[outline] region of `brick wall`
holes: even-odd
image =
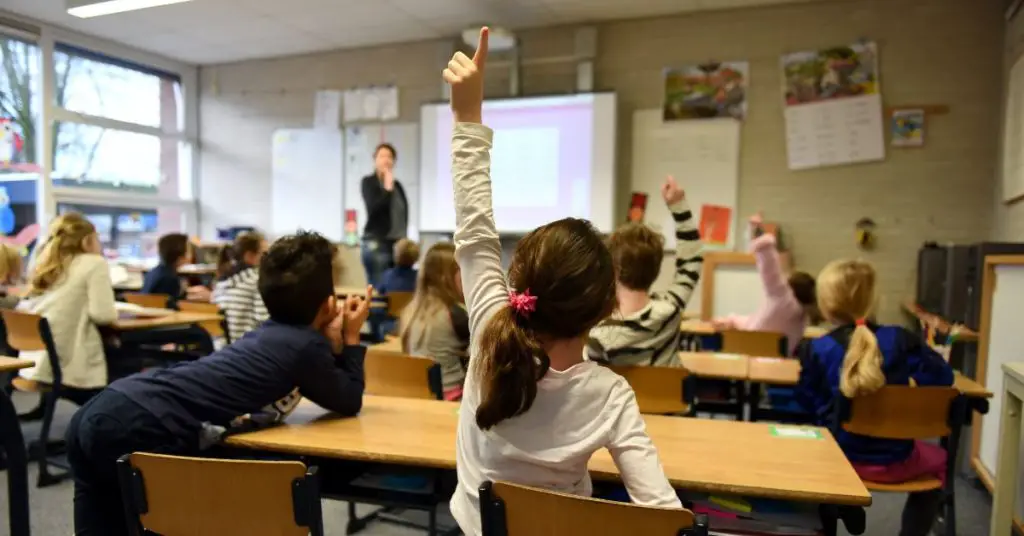
[[[1003,64],[1001,9],[992,2],[972,0],[838,0],[822,2],[599,24],[599,53],[595,67],[596,87],[619,92],[618,197],[626,204],[631,180],[631,117],[635,110],[660,106],[660,74],[663,67],[713,59],[751,62],[750,112],[743,129],[739,209],[744,215],[763,208],[768,218],[779,223],[793,248],[796,267],[815,272],[832,258],[860,255],[853,242],[854,223],[864,215],[878,222],[879,248],[864,255],[878,266],[883,294],[882,318],[898,320],[898,303],[913,292],[917,249],[924,240],[967,242],[985,239],[992,234],[992,206],[994,197]],[[401,120],[417,121],[420,102],[440,98],[439,73],[448,43],[433,41],[214,66],[201,70],[201,128],[202,156],[200,194],[204,236],[223,224],[270,225],[270,134],[275,128],[311,126],[314,90],[393,82],[401,88]],[[792,172],[786,166],[778,64],[780,53],[848,43],[861,38],[875,39],[880,45],[881,80],[886,104],[947,104],[952,112],[929,123],[925,149],[892,151],[882,163]],[[572,28],[553,28],[522,32],[522,52],[526,60],[572,54]],[[525,95],[571,89],[575,77],[569,65],[538,63],[521,70]],[[501,96],[508,85],[497,72],[489,85],[490,96]],[[1018,230],[1024,230],[1024,209],[1017,209],[1013,220]]]

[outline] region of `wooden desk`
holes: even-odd
[[[927,312],[916,303],[912,301],[907,301],[902,304],[905,311],[916,317],[921,324],[941,333],[948,333],[952,327],[951,323],[939,316]],[[979,333],[965,326],[960,326],[956,340],[962,342],[977,342],[979,339]]]
[[[366,292],[366,287],[349,287],[339,286],[335,288],[335,292],[336,296],[349,296],[347,295],[364,296],[365,298]],[[380,294],[375,290],[373,294],[374,298],[380,296]]]
[[[0,356],[0,373],[7,373],[26,368],[29,368],[35,365],[34,361],[2,356]]]
[[[749,362],[749,370],[748,381],[773,385],[797,385],[801,368],[800,361],[795,359],[760,357],[750,357]]]
[[[871,504],[871,497],[829,433],[821,428],[822,439],[796,439],[776,437],[765,424],[646,415],[647,432],[658,448],[666,474],[673,486],[696,491],[740,494],[759,497],[863,506]],[[366,394],[361,415],[351,419],[324,418],[325,411],[305,401],[288,422],[305,422],[229,437],[226,442],[229,446],[290,454],[436,468],[454,469],[458,404],[452,402],[381,397]],[[606,450],[594,454],[589,466],[595,477],[616,480],[619,473]]]
[[[131,331],[190,325],[210,321],[220,321],[224,318],[220,314],[208,313],[184,312],[173,311],[169,314],[162,316],[139,316],[128,318],[118,318],[111,326],[114,330],[123,331]]]
[[[955,372],[954,385],[962,394],[972,398],[993,398],[993,393],[989,391],[983,386],[978,383],[974,380],[964,376],[959,372]]]
[[[217,266],[214,264],[194,264],[190,265],[186,265],[179,267],[177,271],[179,275],[186,276],[204,276],[215,275]]]
[[[742,381],[748,378],[748,358],[742,355],[705,352],[679,352],[679,358],[684,367],[696,376],[703,378],[725,379]]]
[[[711,322],[695,319],[685,319],[681,324],[680,329],[682,332],[700,335],[712,335],[718,332]],[[804,331],[804,337],[810,339],[818,338],[828,333],[828,329],[816,326],[807,326]]]
[[[400,337],[388,336],[384,342],[379,343],[368,346],[368,351],[375,351],[373,350],[389,352],[402,352],[402,343]]]
[[[1024,405],[1024,362],[1002,364],[1004,376],[1003,383],[1004,393],[1000,423],[997,469],[990,526],[990,536],[1002,536],[1008,533],[1014,523],[1014,511],[1016,506],[1021,445],[1021,436]]]

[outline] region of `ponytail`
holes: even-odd
[[[886,384],[886,379],[882,369],[883,358],[878,346],[877,338],[871,329],[863,323],[857,323],[851,336],[840,374],[840,391],[845,397],[850,398],[874,393]]]
[[[521,320],[511,306],[505,306],[497,311],[483,331],[479,344],[481,349],[480,374],[482,400],[477,409],[476,422],[479,428],[487,430],[505,420],[521,414],[529,410],[537,395],[537,382],[546,374],[550,364],[549,358],[541,347],[533,332],[520,324]]]

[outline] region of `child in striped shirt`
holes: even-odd
[[[226,316],[229,337],[232,342],[237,340],[269,318],[269,314],[258,289],[258,268],[261,258],[267,249],[267,242],[261,234],[253,232],[245,232],[237,236],[232,247],[232,255],[234,259],[234,267],[222,280],[216,283],[211,301],[219,306]]]
[[[651,293],[650,288],[658,277],[664,254],[664,239],[658,232],[643,224],[628,224],[614,233],[608,241],[617,273],[616,293],[618,302],[617,311],[591,331],[587,349],[588,359],[621,365],[680,366],[676,355],[681,337],[680,326],[687,303],[699,279],[703,263],[700,238],[683,191],[672,177],[667,177],[661,191],[676,224],[676,271],[672,285],[666,291]]]

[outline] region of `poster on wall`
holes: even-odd
[[[748,62],[711,62],[703,64],[664,69],[663,117],[664,121],[718,118],[728,117],[742,120],[746,115],[749,66]]]
[[[783,55],[781,61],[788,160],[790,169],[796,170],[881,160],[885,157],[884,134],[878,65],[877,45],[872,41],[811,51],[797,52]]]
[[[732,212],[731,207],[715,205],[705,204],[701,206],[699,226],[699,232],[702,240],[705,244],[721,246],[728,244],[730,240],[730,232],[732,225]]]
[[[923,147],[925,142],[925,111],[921,109],[898,109],[893,111],[890,121],[891,139],[891,145],[895,147]]]

